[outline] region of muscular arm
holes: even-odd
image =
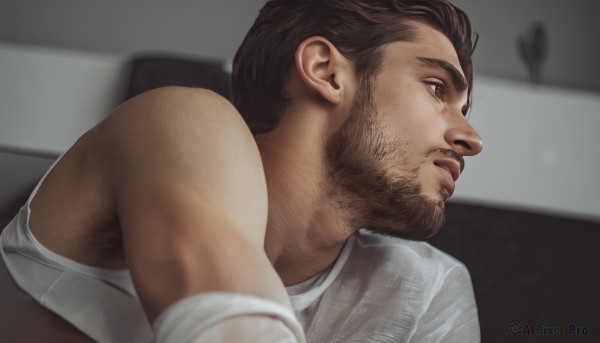
[[[101,141],[99,154],[105,168],[106,183],[122,229],[125,255],[136,289],[148,316],[151,321],[171,305],[184,298],[198,293],[215,291],[240,293],[274,301],[289,307],[285,289],[266,257],[263,248],[267,214],[267,193],[260,155],[252,137],[241,117],[227,101],[213,93],[203,90],[179,88],[167,88],[148,92],[127,102],[98,127]]]

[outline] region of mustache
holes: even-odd
[[[428,157],[435,154],[442,155],[442,156],[451,158],[457,161],[460,165],[460,168],[461,174],[464,169],[465,165],[465,162],[463,156],[455,151],[454,150],[442,148],[432,147],[427,151],[426,156]]]

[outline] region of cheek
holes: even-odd
[[[405,135],[409,133],[416,137],[427,135],[432,131],[436,131],[443,120],[443,114],[438,106],[440,104],[427,98],[428,94],[424,96],[418,95],[411,97],[398,98],[398,95],[394,98],[387,99],[380,102],[378,107],[378,111],[382,116],[386,126],[386,130],[397,131],[403,132]]]
[[[444,136],[439,130],[433,122],[424,118],[426,116],[414,116],[408,113],[399,113],[397,114],[389,115],[383,123],[383,130],[388,141],[396,141],[398,145],[405,146],[408,154],[417,157],[423,158],[426,150],[433,145],[440,146],[439,142],[435,142]]]
[[[393,92],[389,89],[384,92],[377,93],[377,115],[380,119],[381,128],[387,142],[392,142],[396,149],[403,149],[405,154],[408,159],[406,169],[414,169],[419,167],[426,162],[426,151],[433,147],[441,147],[445,145],[445,126],[444,115],[438,106],[443,108],[443,104],[431,99],[431,95],[413,88],[403,94],[414,94],[414,96],[402,96],[403,93]]]

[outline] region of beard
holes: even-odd
[[[339,205],[344,221],[353,230],[365,228],[377,233],[412,240],[427,240],[439,232],[445,221],[444,201],[433,200],[424,195],[418,180],[418,169],[408,169],[408,151],[411,143],[401,140],[385,141],[384,131],[376,122],[377,110],[373,101],[371,82],[364,82],[351,108],[348,119],[328,141],[326,149],[326,162],[329,174],[329,194]],[[395,175],[392,171],[396,166],[403,166],[403,170]]]

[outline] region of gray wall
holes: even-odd
[[[79,0],[30,0],[0,1],[0,41],[73,49],[77,49],[126,55],[142,51],[165,51],[217,58],[232,58],[237,48],[263,4],[265,0],[126,0],[83,1]]]
[[[484,139],[484,149],[479,156],[465,158],[466,166],[463,174],[458,181],[454,199],[551,213],[590,219],[600,222],[600,183],[597,178],[600,167],[600,136],[596,133],[600,125],[600,95],[545,86],[532,87],[526,83],[486,77],[477,77],[473,95],[474,101],[470,122]]]
[[[34,0],[0,1],[0,41],[129,55],[141,51],[167,51],[212,58],[231,59],[244,35],[265,0],[115,0],[93,1],[69,0]],[[481,37],[475,56],[476,74],[519,80],[528,80],[528,75],[525,67],[519,60],[516,48],[516,40],[520,32],[527,30],[533,21],[542,21],[548,26],[550,54],[545,67],[544,79],[546,84],[583,89],[600,92],[600,43],[600,2],[592,0],[452,0],[470,15],[476,29]]]
[[[538,21],[542,22],[547,26],[549,54],[543,69],[544,73],[543,82],[550,85],[590,90],[600,93],[600,6],[600,1],[592,0],[495,0],[491,1],[473,0],[452,0],[455,4],[462,8],[470,15],[473,25],[480,35],[480,39],[474,55],[475,71],[479,74],[517,80],[528,80],[528,74],[524,63],[520,61],[516,45],[519,34],[529,29],[532,23]]]

